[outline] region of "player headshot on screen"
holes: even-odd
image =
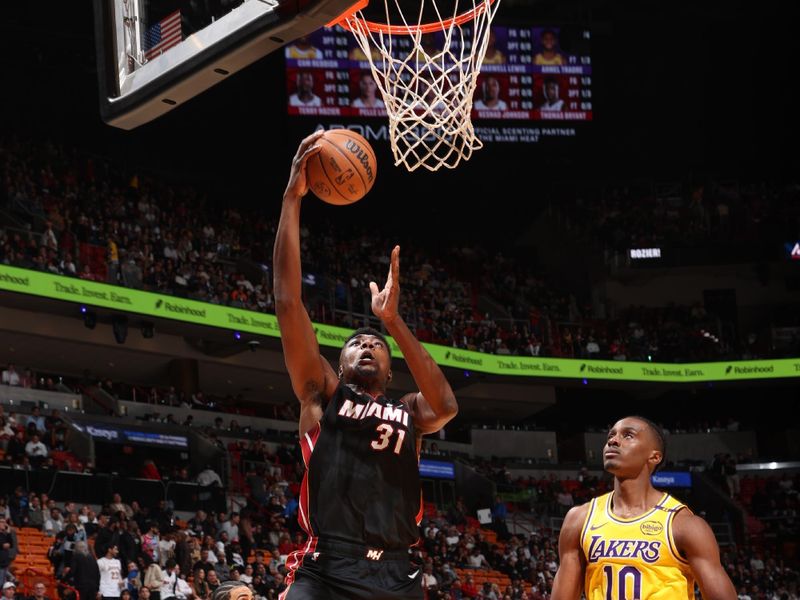
[[[564,101],[560,97],[559,85],[556,79],[552,78],[546,78],[543,85],[544,102],[540,107],[540,111],[562,111],[563,109]]]
[[[482,82],[481,89],[482,96],[474,104],[475,110],[496,110],[503,111],[507,110],[507,103],[500,98],[501,87],[498,79],[494,77],[488,77]]]
[[[361,47],[357,45],[352,49],[350,51],[348,56],[349,60],[354,61],[366,61],[370,58],[366,55]],[[370,54],[372,61],[380,61],[382,57],[380,50],[374,47],[370,48]]]
[[[614,491],[571,509],[564,520],[559,537],[560,565],[554,580],[551,600],[580,600],[582,593],[586,600],[695,600],[695,581],[704,600],[737,600],[737,592],[721,564],[717,542],[709,525],[679,501],[653,487],[650,476],[665,462],[665,434],[655,423],[644,417],[630,416],[617,421],[609,431],[603,453],[604,469],[614,476]]]
[[[314,84],[314,77],[312,72],[308,71],[298,71],[296,78],[296,92],[289,97],[289,106],[300,106],[317,107],[321,106],[321,100],[319,96],[315,95],[313,90]]]
[[[506,60],[505,56],[500,50],[496,48],[496,35],[494,29],[490,29],[489,37],[487,41],[487,47],[483,63],[486,64],[504,64]]]
[[[563,56],[558,50],[558,37],[554,30],[547,29],[542,32],[540,40],[541,46],[541,51],[534,56],[534,64],[547,66],[558,65],[563,65],[565,61]]]
[[[321,50],[312,45],[310,39],[306,36],[299,38],[293,43],[285,48],[285,58],[296,59],[310,59],[319,60],[323,59],[323,54]]]
[[[359,84],[359,96],[352,101],[352,106],[356,108],[383,108],[384,104],[382,100],[377,97],[377,85],[371,72],[364,72],[360,75]]]
[[[357,329],[344,341],[336,369],[320,352],[314,327],[303,303],[300,230],[301,201],[308,191],[306,162],[320,150],[319,140],[324,129],[303,139],[295,156],[282,204],[273,257],[275,302],[287,370],[300,405],[299,434],[303,459],[306,466],[297,520],[309,537],[303,549],[291,555],[287,561],[286,589],[280,600],[318,600],[326,597],[353,600],[423,600],[421,569],[410,562],[409,547],[418,542],[423,507],[418,463],[422,436],[438,431],[458,413],[455,395],[440,368],[412,333],[398,311],[400,291],[400,246],[392,249],[387,280],[382,288],[370,281],[371,309],[400,350],[419,391],[392,398],[387,397],[387,387],[392,378],[391,349],[382,333],[372,328]]]

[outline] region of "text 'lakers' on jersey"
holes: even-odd
[[[421,491],[415,431],[412,416],[404,402],[394,402],[382,395],[377,397],[357,393],[346,385],[340,385],[326,407],[321,422],[299,440],[307,470],[302,486],[299,511],[299,523],[311,537],[364,545],[383,550],[407,548],[418,541],[418,524],[421,517]]]
[[[672,524],[675,516],[682,509],[689,509],[666,493],[652,510],[634,519],[623,519],[612,514],[613,492],[592,500],[581,534],[581,543],[586,560],[585,595],[588,600],[694,600],[694,581],[687,562],[679,554],[672,535]]]

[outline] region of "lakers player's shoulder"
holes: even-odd
[[[562,524],[561,533],[561,538],[574,539],[577,543],[580,539],[583,528],[592,502],[572,507],[567,513]]]
[[[705,554],[710,544],[716,551],[716,540],[711,528],[703,518],[694,514],[688,509],[679,510],[672,520],[671,532],[679,553],[684,558]]]

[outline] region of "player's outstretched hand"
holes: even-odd
[[[375,282],[370,282],[369,285],[372,297],[371,304],[373,313],[386,324],[392,321],[398,316],[399,294],[399,260],[400,246],[396,245],[392,251],[390,269],[385,286],[381,291]]]

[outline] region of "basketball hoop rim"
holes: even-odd
[[[352,28],[348,20],[352,19],[358,22],[360,27],[374,33],[382,33],[392,35],[405,35],[412,36],[416,34],[426,34],[449,29],[454,26],[459,26],[474,19],[497,0],[480,0],[480,5],[457,16],[437,22],[415,25],[393,25],[369,21],[355,15],[368,5],[370,0],[360,0],[344,13],[329,23],[327,27],[338,25],[352,32]]]

